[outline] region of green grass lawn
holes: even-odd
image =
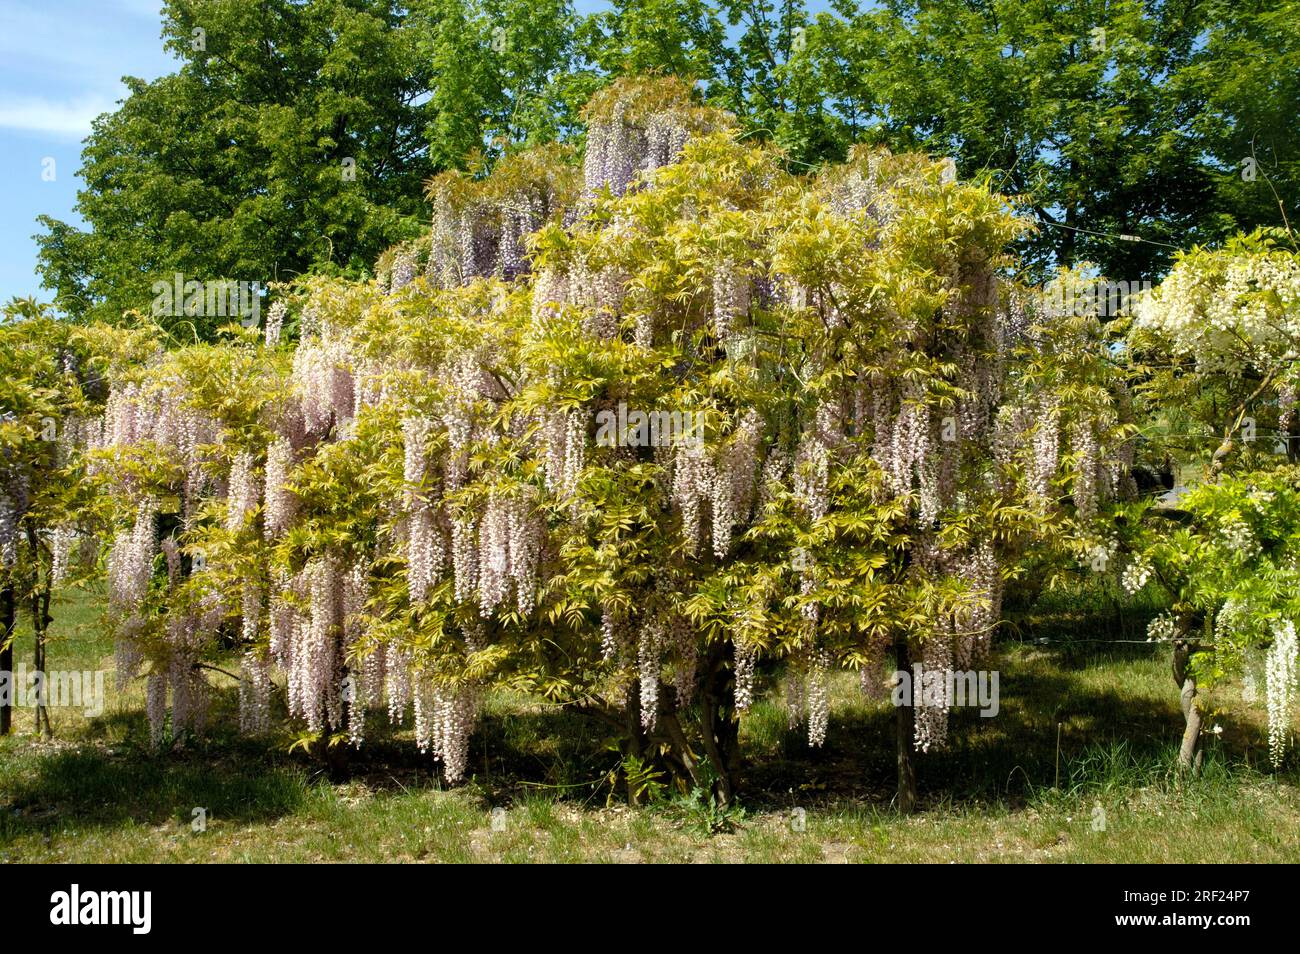
[[[416,753],[408,725],[381,735],[351,757],[351,779],[331,783],[304,754],[289,752],[289,735],[257,742],[237,737],[233,681],[213,673],[219,691],[208,736],[178,752],[150,753],[139,684],[118,695],[108,674],[108,710],[94,721],[66,708],[53,710],[54,741],[35,740],[31,711],[17,712],[19,734],[0,741],[0,861],[559,861],[1098,862],[1300,861],[1300,772],[1294,752],[1276,775],[1266,767],[1261,708],[1242,705],[1236,685],[1224,685],[1205,701],[1224,731],[1208,738],[1205,767],[1196,779],[1181,780],[1172,767],[1182,721],[1165,651],[1155,646],[1082,641],[1141,632],[1140,621],[1075,609],[1069,603],[1022,615],[990,665],[1001,671],[1001,713],[989,720],[968,709],[954,715],[948,751],[920,757],[921,814],[903,818],[890,809],[893,784],[892,713],[887,702],[864,699],[850,673],[834,684],[831,726],[824,749],[810,750],[802,733],[789,731],[780,701],[758,704],[742,724],[746,763],[740,816],[728,831],[713,832],[705,811],[679,796],[636,810],[611,802],[606,778],[619,762],[599,725],[528,698],[490,697],[471,750],[471,780],[443,791],[430,760]],[[50,668],[113,668],[94,594],[77,596],[58,606]],[[207,810],[206,831],[191,830],[196,808]],[[30,641],[19,638],[18,659],[30,659]]]

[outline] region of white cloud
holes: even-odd
[[[63,0],[67,7],[55,15],[33,3],[25,8],[0,0],[0,90],[60,97],[66,92],[113,87],[124,74],[150,79],[175,70],[173,58],[163,50],[157,8],[161,0],[114,0],[111,5],[103,0]]]
[[[120,5],[129,13],[161,23],[161,12],[164,4],[162,0],[119,0]]]
[[[8,129],[81,139],[90,133],[92,120],[102,113],[116,108],[113,100],[100,95],[90,95],[62,101],[30,96],[9,97],[0,101],[0,129]]]

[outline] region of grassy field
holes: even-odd
[[[236,703],[232,680],[213,675],[220,690],[208,737],[179,752],[150,753],[139,684],[118,695],[109,672],[107,711],[91,721],[75,710],[54,709],[55,740],[36,741],[31,710],[17,712],[19,734],[0,741],[0,861],[249,862],[398,861],[788,862],[1095,862],[1300,861],[1300,772],[1294,752],[1276,775],[1265,763],[1261,706],[1243,706],[1237,686],[1225,685],[1206,701],[1223,732],[1210,736],[1201,776],[1183,781],[1172,768],[1181,722],[1166,653],[1161,647],[1099,641],[1114,636],[1136,638],[1143,621],[1105,610],[1062,609],[1080,602],[1068,600],[1021,616],[990,665],[1001,671],[1001,713],[989,720],[968,709],[954,715],[950,750],[919,759],[923,813],[903,818],[890,809],[893,781],[892,714],[887,703],[865,700],[848,673],[835,684],[828,744],[810,751],[801,732],[789,732],[780,701],[756,706],[741,729],[746,757],[742,813],[720,821],[699,803],[678,795],[634,811],[611,801],[607,776],[619,763],[599,725],[524,698],[496,696],[489,700],[472,748],[472,779],[456,789],[442,791],[429,760],[417,754],[407,725],[375,740],[351,758],[352,778],[332,784],[284,737],[253,743],[232,733]],[[94,595],[73,598],[59,606],[49,666],[62,669],[113,668]],[[206,831],[192,830],[195,809],[206,810]],[[30,641],[19,638],[18,659],[30,659]]]

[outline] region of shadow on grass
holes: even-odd
[[[1164,764],[1182,723],[1172,694],[1168,705],[1127,698],[1116,692],[1087,690],[1066,676],[1033,671],[1002,675],[998,715],[984,719],[974,707],[951,712],[946,749],[916,755],[915,762],[921,801],[1021,804],[1036,791],[1056,784],[1059,761],[1062,782],[1069,782],[1072,762],[1086,751],[1122,742],[1138,763]],[[750,766],[745,777],[745,798],[756,806],[827,806],[846,801],[888,805],[895,792],[895,711],[888,703],[861,706],[832,718],[825,744],[820,750],[810,749],[803,731],[783,732],[774,751]]]
[[[48,744],[0,740],[0,842],[65,830],[113,829],[129,825],[188,827],[195,807],[204,807],[211,816],[238,823],[268,822],[299,813],[316,794],[332,786],[327,769],[301,750],[290,753],[288,735],[256,740],[243,737],[229,728],[239,723],[234,691],[215,691],[208,732],[157,753],[148,746],[148,724],[141,711],[111,712],[89,722],[74,742],[57,739]],[[606,749],[606,735],[590,718],[559,710],[491,712],[481,722],[471,741],[469,794],[488,807],[544,792],[589,804],[619,759]],[[437,791],[443,787],[436,762],[413,743],[409,714],[404,725],[394,727],[375,712],[363,748],[345,750],[346,781],[379,796]],[[272,722],[286,717],[280,706]]]
[[[1150,646],[1083,644],[1015,655],[1001,676],[998,716],[984,719],[973,707],[952,711],[947,749],[918,755],[916,764],[922,803],[1020,806],[1049,789],[1094,791],[1123,779],[1159,782],[1169,777],[1183,724],[1171,675],[1165,699],[1125,691],[1123,664],[1151,659]],[[774,702],[756,705],[743,730],[744,756],[740,795],[743,802],[754,809],[889,807],[895,792],[894,709],[887,703],[862,701],[834,709],[825,745],[810,749],[804,729],[788,730],[784,709]],[[608,729],[593,719],[568,712],[492,715],[481,722],[474,739],[476,783],[496,800],[545,791],[574,802],[602,802],[609,795],[608,774],[620,764]],[[1248,744],[1257,734],[1220,715],[1226,738],[1241,739],[1240,748],[1215,742],[1216,754],[1229,765],[1249,770]],[[1092,668],[1106,669],[1113,686],[1080,677]]]
[[[996,718],[983,718],[971,707],[951,713],[947,750],[919,755],[916,769],[923,805],[1020,806],[1047,790],[1096,791],[1107,785],[1145,785],[1168,774],[1182,723],[1171,677],[1166,700],[1122,690],[1122,665],[1151,657],[1149,647],[1084,644],[1008,654],[1000,685],[1000,710]],[[225,728],[237,724],[233,692],[217,693],[210,735],[174,752],[151,753],[143,714],[111,713],[91,724],[81,744],[56,748],[33,746],[9,748],[0,767],[0,840],[60,829],[189,823],[193,806],[237,822],[267,821],[299,812],[327,778],[305,754],[287,754],[286,738],[252,742]],[[824,747],[810,750],[803,730],[787,730],[784,710],[771,702],[755,708],[746,727],[741,800],[754,810],[800,807],[829,809],[888,808],[895,792],[894,712],[890,704],[862,700],[835,709]],[[470,794],[491,806],[540,795],[579,805],[603,804],[611,791],[608,778],[621,762],[609,727],[590,717],[554,708],[497,700],[483,716],[471,742]],[[376,712],[371,734],[361,751],[348,750],[349,779],[376,793],[416,793],[441,788],[434,761],[413,744],[408,726],[392,728]],[[1246,754],[1252,734],[1220,719],[1241,742],[1239,748],[1216,741],[1215,757],[1229,770],[1251,769]],[[1080,678],[1092,667],[1109,669],[1105,679]]]
[[[210,814],[241,821],[269,820],[296,812],[309,795],[308,773],[257,744],[222,733],[179,750],[154,753],[134,741],[144,733],[143,715],[114,714],[103,717],[99,731],[127,730],[128,740],[114,745],[96,741],[16,747],[5,753],[4,787],[0,787],[0,840],[53,830],[119,827],[128,823],[145,825],[190,824],[194,807],[204,807]]]
[[[1176,758],[1183,727],[1177,688],[1158,647],[1082,641],[1045,650],[1003,647],[998,715],[986,719],[972,706],[951,711],[946,748],[914,757],[922,807],[999,805],[1015,809],[1050,793],[1093,793],[1127,787],[1162,786],[1176,782]],[[824,747],[811,750],[804,730],[787,731],[783,720],[775,733],[755,726],[756,742],[742,783],[745,802],[757,808],[890,806],[896,787],[895,711],[889,703],[863,701],[845,711],[833,712]],[[1213,717],[1223,734],[1201,738],[1206,757],[1215,761],[1215,772],[1260,778],[1266,771],[1258,728],[1221,710]],[[1294,779],[1297,756],[1292,752],[1277,778]],[[1133,672],[1145,683],[1135,689],[1125,684]]]
[[[534,709],[521,711],[488,713],[478,723],[472,744],[469,771],[474,774],[474,781],[491,803],[544,793],[582,804],[603,804],[610,791],[609,775],[621,765],[618,742],[608,725],[594,717],[563,709]]]

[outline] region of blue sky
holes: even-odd
[[[37,215],[44,214],[79,223],[72,212],[80,182],[76,179],[82,142],[95,115],[112,109],[126,93],[120,77],[128,75],[149,79],[174,71],[176,64],[163,50],[160,35],[160,0],[0,0],[0,175],[8,187],[0,191],[0,303],[16,295],[36,295],[48,301],[51,293],[41,288],[35,271]],[[53,159],[53,182],[42,178],[48,159]]]

